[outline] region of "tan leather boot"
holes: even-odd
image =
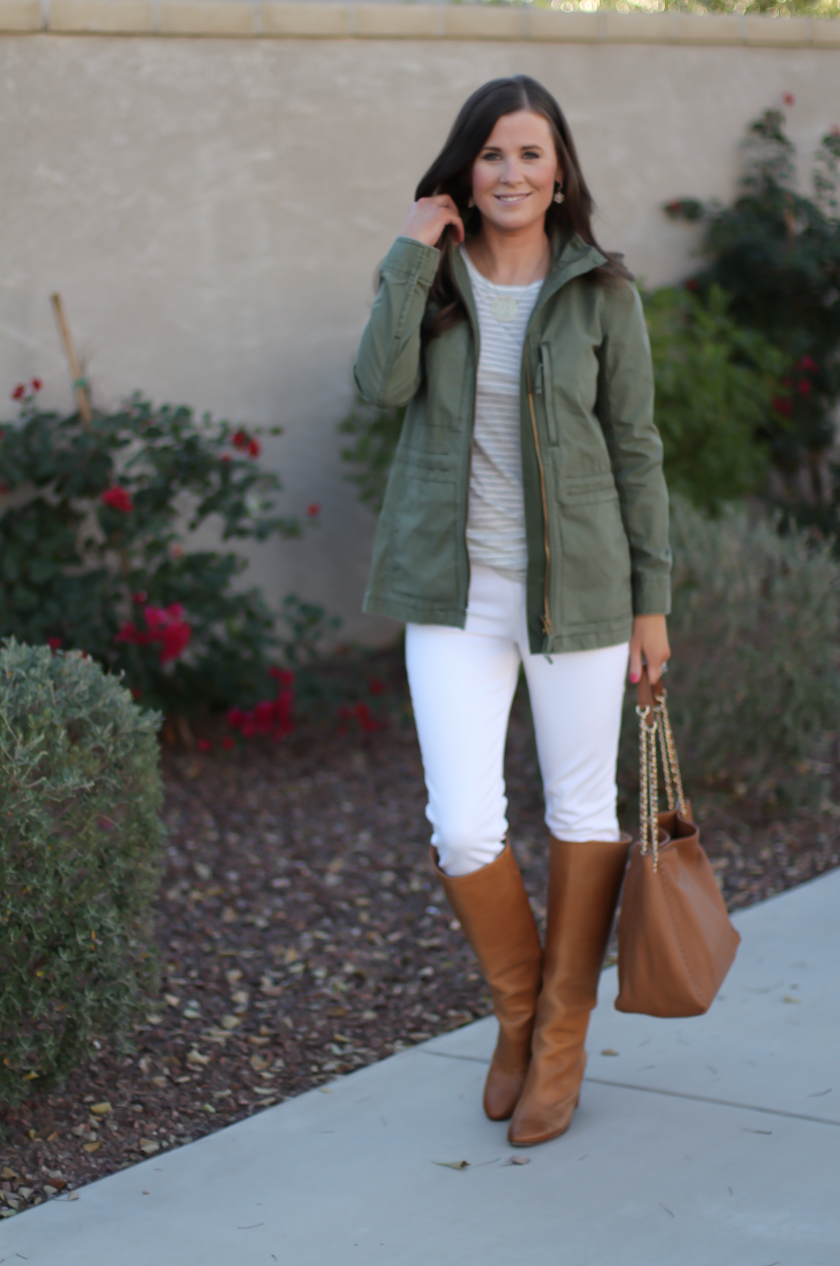
[[[617,842],[572,843],[551,839],[546,942],[542,985],[537,1008],[530,1069],[507,1134],[514,1146],[530,1146],[553,1138],[567,1131],[577,1104],[586,1063],[584,1046],[590,1012],[596,1004],[599,976],[629,852],[630,837],[625,835]]]
[[[468,875],[454,878],[445,875],[438,866],[435,849],[431,854],[436,874],[478,960],[479,968],[491,991],[495,1015],[499,1023],[499,1036],[486,1081],[483,1102],[486,1115],[492,1120],[506,1120],[511,1116],[526,1078],[530,1057],[532,1031],[541,975],[542,948],[524,885],[510,846],[506,843],[503,853],[489,865]]]

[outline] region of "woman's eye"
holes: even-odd
[[[527,159],[537,160],[540,156],[539,152],[535,151],[525,151],[523,156]]]
[[[482,161],[492,161],[496,160],[500,156],[494,152],[488,152],[482,155]]]

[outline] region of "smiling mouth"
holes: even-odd
[[[526,192],[516,194],[498,195],[494,195],[498,201],[507,204],[515,204],[525,200],[530,194]]]

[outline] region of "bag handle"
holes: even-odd
[[[641,850],[643,855],[652,850],[654,872],[658,869],[659,826],[658,822],[659,802],[658,769],[656,736],[658,731],[668,808],[686,816],[687,810],[678,758],[667,706],[667,693],[661,680],[654,684],[650,682],[647,667],[643,666],[638,688],[638,700],[636,711],[639,718],[640,760],[640,818]]]

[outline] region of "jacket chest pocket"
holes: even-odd
[[[598,467],[592,463],[592,454],[597,455],[597,464],[601,466],[605,445],[594,412],[597,395],[599,365],[594,346],[570,333],[567,340],[541,343],[535,392],[542,402],[548,441],[551,446],[563,445],[569,448],[569,456],[573,461],[573,467],[590,472]],[[583,465],[575,461],[575,448],[582,448]],[[588,461],[586,449],[591,450]]]

